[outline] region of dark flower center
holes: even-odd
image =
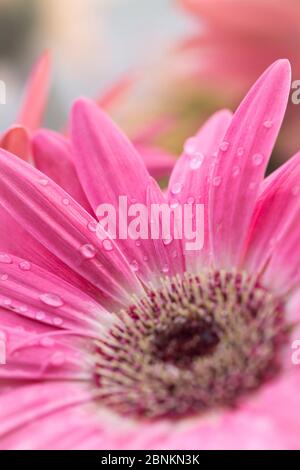
[[[197,276],[186,275],[182,278],[165,279],[160,289],[148,291],[147,296],[117,314],[117,322],[97,344],[95,377],[102,403],[122,414],[152,418],[165,416],[174,418],[193,413],[206,411],[214,407],[236,405],[240,398],[270,379],[280,370],[280,354],[287,338],[287,328],[283,318],[284,308],[283,302],[260,284],[259,280],[245,273],[205,271]]]

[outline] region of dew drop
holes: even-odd
[[[7,280],[9,276],[6,274],[2,274],[0,278],[2,282],[3,281],[6,281]]]
[[[170,238],[163,239],[163,244],[166,246],[170,245],[173,240],[171,236]]]
[[[88,221],[87,227],[90,232],[96,232],[97,230],[97,222],[95,221],[90,221],[89,223]]]
[[[136,272],[140,269],[139,268],[138,264],[136,260],[134,260],[130,263],[131,269],[135,272]]]
[[[273,121],[271,120],[266,120],[265,122],[264,120],[263,126],[268,129],[272,128],[273,124]]]
[[[40,185],[45,186],[47,186],[49,181],[47,180],[49,179],[44,178],[40,178],[38,181]]]
[[[57,366],[58,366],[62,365],[65,361],[65,357],[61,352],[57,352],[52,356],[50,361],[52,365]]]
[[[162,267],[162,272],[166,274],[169,272],[169,266],[166,265]]]
[[[104,241],[103,239],[102,245],[105,251],[109,251],[108,252],[113,250],[113,244],[110,239],[105,239]]]
[[[52,323],[56,326],[60,326],[64,323],[63,322],[62,318],[58,317],[55,317],[52,322],[54,322]]]
[[[193,204],[195,201],[194,196],[193,198],[192,196],[188,198],[187,201],[188,204]]]
[[[223,141],[220,145],[220,149],[221,151],[226,152],[228,150],[229,146],[229,142],[227,141]]]
[[[40,340],[40,344],[44,347],[51,347],[55,344],[53,339],[49,337],[45,337]]]
[[[63,301],[59,295],[51,293],[45,293],[41,295],[40,296],[40,300],[47,305],[53,307],[57,308],[63,306]]]
[[[62,201],[63,205],[67,206],[68,205],[70,204],[70,200],[67,198],[63,198]]]
[[[197,149],[197,142],[196,138],[192,137],[188,139],[187,139],[184,145],[184,153],[188,155],[193,155]]]
[[[170,207],[171,209],[175,209],[179,206],[179,202],[177,201],[176,201],[172,203],[171,202]]]
[[[141,245],[141,241],[140,240],[136,240],[135,245],[138,247],[142,246]]]
[[[27,261],[23,261],[19,263],[19,268],[23,271],[29,271],[31,268],[31,263]]]
[[[8,254],[4,253],[0,253],[0,263],[8,264],[12,264],[12,259]]]
[[[242,156],[244,155],[244,148],[243,147],[239,147],[237,151],[237,155],[241,157]]]
[[[46,315],[44,314],[46,313],[39,311],[41,312],[37,312],[35,316],[36,320],[39,320],[40,321],[44,319]]]
[[[202,164],[204,159],[204,155],[199,152],[199,153],[192,158],[190,162],[190,168],[191,170],[195,170],[199,169]]]
[[[222,180],[221,176],[215,176],[213,179],[213,185],[216,187],[220,186],[222,181]]]
[[[83,257],[87,259],[91,259],[95,257],[96,255],[97,250],[96,249],[93,245],[89,244],[86,244],[80,247],[80,251]]]
[[[171,190],[172,194],[178,194],[182,191],[183,185],[182,183],[175,183],[172,188]]]
[[[261,165],[263,161],[263,155],[259,153],[257,153],[252,156],[252,160],[254,165],[257,166]]]

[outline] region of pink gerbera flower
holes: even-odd
[[[297,334],[299,297],[299,215],[300,176],[299,153],[264,181],[264,172],[282,121],[289,94],[290,82],[290,65],[284,60],[273,64],[256,83],[233,116],[226,110],[213,116],[193,139],[188,141],[172,175],[166,198],[150,177],[142,160],[128,141],[94,103],[81,99],[75,103],[71,117],[72,160],[69,167],[75,168],[65,185],[78,185],[73,197],[41,172],[2,149],[0,153],[0,203],[8,224],[1,233],[0,276],[1,329],[6,338],[7,364],[0,367],[1,386],[0,419],[1,448],[49,449],[126,449],[299,448],[299,370],[291,362],[291,343]],[[105,202],[116,206],[120,194],[146,205],[167,200],[171,204],[199,201],[205,204],[205,248],[190,255],[180,240],[113,240],[103,233],[103,242],[96,234],[97,223],[94,214],[99,204]]]

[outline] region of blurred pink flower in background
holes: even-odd
[[[300,6],[299,2],[292,0],[283,1],[279,0],[179,0],[180,4],[199,21],[198,31],[183,41],[180,47],[180,53],[183,63],[181,67],[182,73],[192,80],[197,87],[199,95],[206,93],[212,104],[212,108],[219,102],[232,106],[236,105],[245,91],[253,81],[266,67],[270,63],[282,57],[288,58],[292,64],[293,76],[295,80],[300,78],[300,32],[299,28],[300,20]],[[277,158],[284,159],[298,148],[300,143],[299,134],[299,126],[300,108],[290,102],[287,111],[286,121],[277,146]]]
[[[71,113],[70,142],[73,159],[58,169],[65,186],[72,186],[74,198],[42,172],[4,150],[0,150],[0,206],[7,219],[7,236],[1,232],[0,274],[1,328],[7,343],[7,366],[1,366],[0,447],[4,449],[238,449],[299,449],[299,369],[292,365],[289,345],[299,332],[299,200],[300,176],[299,153],[265,180],[264,173],[283,118],[289,95],[290,67],[286,60],[274,64],[261,76],[233,115],[227,109],[216,113],[194,137],[186,142],[183,154],[175,166],[166,197],[151,179],[140,156],[132,145],[95,103],[81,98],[75,104]],[[146,205],[165,202],[183,204],[191,200],[206,204],[204,249],[189,254],[180,240],[140,240],[139,246],[133,239],[113,240],[102,229],[103,241],[97,237],[95,212],[100,203],[110,203],[118,210],[117,199],[121,195]],[[33,146],[51,147],[51,134],[46,141],[40,133],[33,137]],[[66,151],[58,136],[57,151]]]

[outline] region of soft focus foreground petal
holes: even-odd
[[[31,131],[35,131],[40,126],[48,97],[50,80],[51,59],[49,53],[46,51],[39,59],[35,65],[28,80],[23,99],[22,105],[16,120],[17,123],[24,126]]]
[[[44,443],[52,436],[58,435],[63,431],[66,433],[73,434],[77,441],[77,432],[87,421],[80,411],[74,414],[73,411],[77,406],[87,402],[92,399],[92,392],[85,384],[61,382],[48,382],[48,383],[23,386],[19,386],[15,390],[7,392],[1,395],[0,412],[0,449],[41,449],[45,448]]]
[[[94,297],[99,298],[99,290],[90,283],[70,268],[46,248],[35,238],[0,205],[0,218],[2,228],[0,232],[0,251],[10,253],[34,263],[50,272],[54,273],[66,281]]]
[[[239,259],[261,182],[273,147],[281,125],[286,107],[290,89],[290,66],[287,60],[279,60],[272,65],[260,78],[251,89],[233,116],[232,122],[220,146],[211,182],[211,233],[213,233],[213,249],[216,266],[227,267],[237,264]]]
[[[245,258],[243,262],[247,269],[258,272],[264,269],[267,263],[274,253],[275,258],[281,254],[276,252],[279,250],[278,243],[285,233],[283,245],[289,242],[285,239],[290,236],[290,225],[298,215],[300,208],[300,153],[298,153],[272,175],[266,179],[262,187],[262,191],[257,200],[251,222],[245,248]],[[293,265],[298,261],[296,250],[294,261],[290,260]],[[282,269],[275,274],[279,277],[282,277]]]
[[[130,301],[132,292],[138,294],[142,291],[140,284],[120,251],[113,241],[109,239],[105,245],[100,241],[96,233],[95,220],[62,189],[51,180],[34,168],[0,149],[0,203],[12,216],[50,251],[76,272],[96,287],[109,299],[114,299],[119,302]],[[104,232],[100,230],[103,239],[108,238]]]
[[[72,158],[71,146],[68,140],[64,137],[56,132],[45,130],[40,130],[32,137],[32,147],[35,166],[42,172],[53,180],[67,192],[84,208],[89,212],[92,213],[91,207],[87,200],[78,178]]]
[[[75,159],[75,163],[81,183],[95,212],[100,204],[108,204],[114,207],[119,216],[119,197],[125,197],[128,207],[134,204],[141,204],[145,207],[147,203],[147,189],[151,184],[150,176],[141,157],[129,141],[104,113],[92,102],[81,98],[74,104],[71,122],[71,130]],[[155,251],[153,244],[150,239],[141,239],[138,247],[132,236],[126,236],[118,239],[118,243],[139,278],[145,282],[152,281],[156,274],[148,264],[148,260]],[[127,217],[127,208],[122,216],[123,225],[128,223],[123,217]],[[117,219],[117,236],[120,227]]]
[[[85,337],[74,331],[61,329],[44,324],[39,321],[34,321],[13,312],[0,308],[0,330],[1,338],[5,340],[6,348],[6,363],[0,367],[1,394],[4,386],[11,388],[24,381],[40,381],[45,379],[76,380],[90,380],[92,360],[88,352],[91,348],[92,343],[90,338]],[[42,310],[37,314],[37,318],[41,318],[46,315]]]
[[[201,250],[185,252],[186,258],[186,266],[188,270],[198,271],[201,265],[205,264],[209,264],[209,260],[211,251],[211,238],[214,234],[209,232],[210,203],[209,196],[209,183],[211,175],[216,158],[215,152],[217,151],[232,118],[232,114],[226,110],[222,110],[209,119],[195,136],[187,141],[185,145],[185,150],[183,154],[177,162],[170,179],[168,191],[168,198],[171,205],[178,203],[183,204],[204,204],[204,245]]]
[[[13,125],[1,136],[0,147],[16,155],[26,161],[28,161],[30,154],[30,142],[27,130],[23,126],[17,125]]]

